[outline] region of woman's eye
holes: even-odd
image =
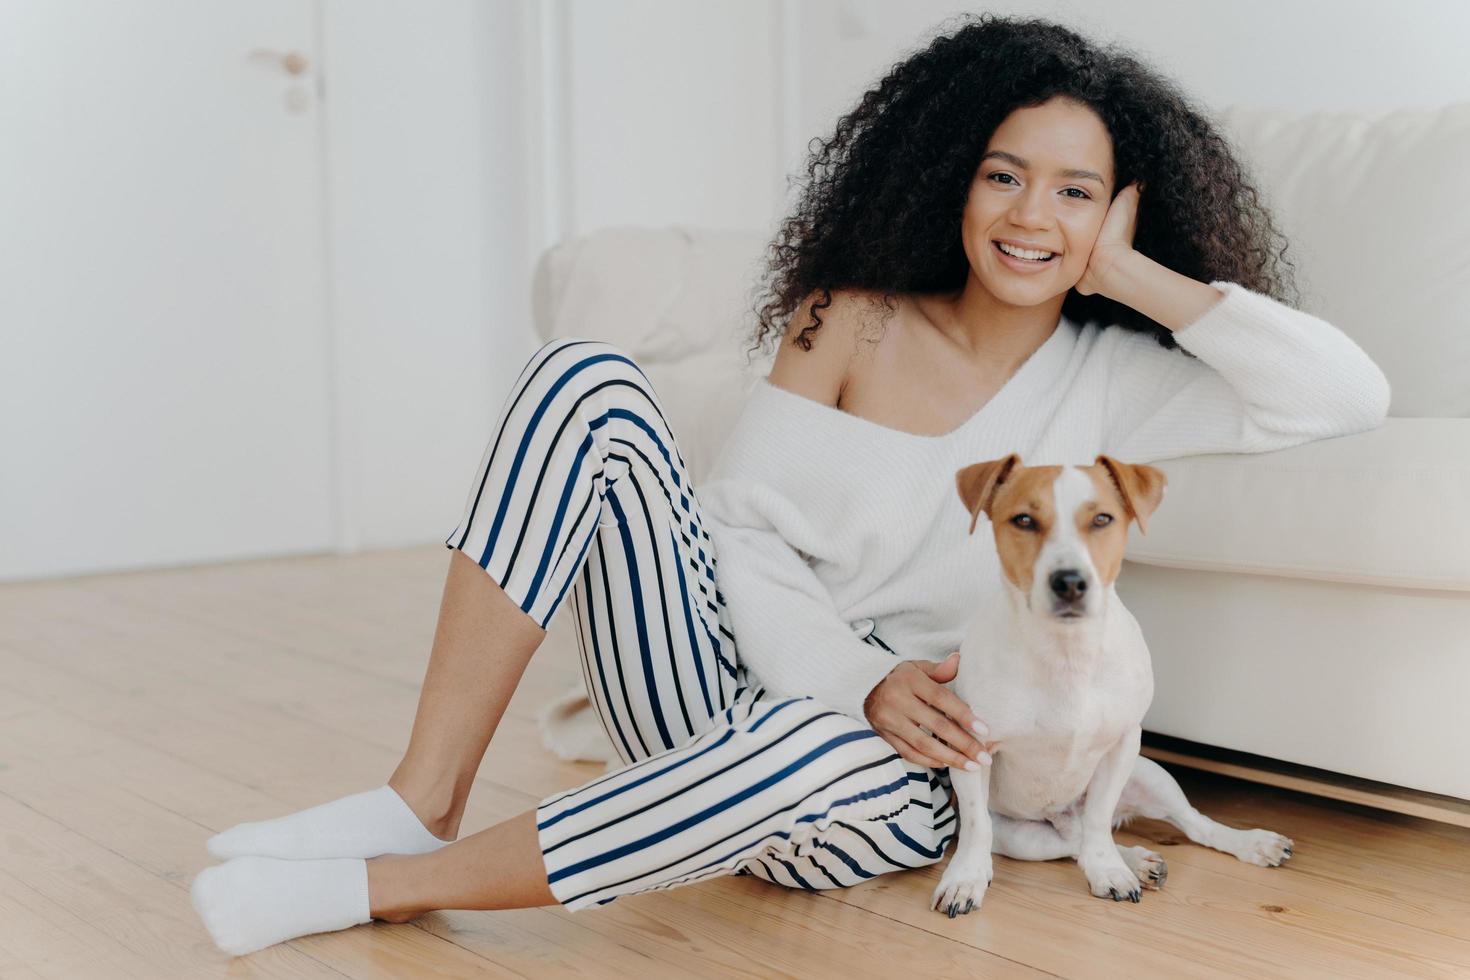
[[[1007,183],[1015,183],[1013,176],[1005,172],[995,172],[988,176],[987,180],[993,180],[999,177],[1007,178]],[[1092,197],[1080,188],[1071,187],[1064,190],[1067,191],[1076,191],[1078,195],[1070,195],[1077,199],[1089,200]]]

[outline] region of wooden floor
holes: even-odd
[[[374,924],[284,944],[232,962],[214,948],[189,904],[188,882],[210,860],[202,844],[212,832],[383,784],[398,758],[410,724],[450,553],[434,545],[353,557],[279,560],[0,586],[0,977],[570,976],[1099,977],[1470,977],[1470,831],[1185,770],[1175,770],[1196,807],[1232,826],[1269,828],[1294,838],[1295,854],[1284,868],[1262,869],[1191,844],[1169,825],[1143,821],[1117,835],[1118,842],[1160,846],[1171,868],[1166,888],[1136,905],[1092,898],[1075,863],[996,860],[996,878],[979,913],[951,920],[925,907],[940,868],[885,875],[852,889],[803,894],[749,878],[727,878],[572,914],[559,909],[435,913],[409,925]],[[560,763],[541,748],[532,719],[537,706],[578,673],[543,656],[535,660],[487,756],[464,826],[468,833],[533,805],[540,797],[600,774],[597,765]]]

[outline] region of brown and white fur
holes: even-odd
[[[987,726],[993,762],[975,771],[950,769],[960,818],[957,847],[932,898],[932,907],[956,916],[980,905],[993,873],[992,852],[1024,860],[1077,859],[1093,896],[1140,901],[1140,887],[1162,888],[1168,870],[1162,856],[1146,848],[1115,845],[1111,831],[1134,815],[1169,821],[1196,842],[1261,866],[1277,866],[1291,855],[1292,840],[1270,831],[1231,829],[1197,812],[1165,769],[1139,754],[1142,720],[1154,694],[1150,655],[1138,624],[1113,588],[1123,560],[1129,519],[1137,520],[1141,533],[1165,494],[1166,474],[1151,466],[1127,464],[1100,454],[1090,466],[1023,466],[1017,454],[964,467],[956,473],[959,496],[972,515],[971,534],[982,511],[989,517],[1003,571],[1001,587],[982,595],[964,638],[954,690]]]

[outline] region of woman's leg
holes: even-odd
[[[746,689],[712,728],[686,745],[646,758],[614,773],[543,801],[535,808],[430,855],[380,857],[367,862],[372,915],[398,921],[432,909],[496,909],[558,904],[574,910],[605,904],[626,895],[675,887],[731,874],[764,855],[787,853],[846,824],[882,823],[907,809],[912,796],[904,763],[873,730],[808,698],[772,698]]]
[[[385,910],[496,907],[545,900],[528,867],[540,860],[548,893],[571,910],[737,871],[751,857],[810,838],[842,820],[865,822],[900,812],[910,803],[903,761],[867,726],[802,697],[773,701],[745,683],[714,583],[715,559],[688,476],[651,387],[631,359],[616,348],[593,340],[548,343],[522,374],[527,397],[507,406],[508,423],[492,445],[460,527],[447,543],[475,559],[520,610],[544,627],[567,594],[574,596],[589,694],[629,767],[542,801],[534,811],[537,854],[525,848],[526,815],[444,848],[441,861],[311,862],[338,881],[339,912],[279,917],[268,900],[302,872],[280,861],[205,870],[196,881],[196,904],[213,932],[264,942],[366,920],[371,906]],[[464,874],[433,874],[457,866]]]
[[[903,760],[907,773],[908,805],[892,816],[863,820],[846,819],[836,822],[823,833],[752,860],[740,871],[778,884],[808,890],[848,887],[888,872],[919,868],[940,862],[958,830],[958,821],[952,800],[947,769],[933,769]]]
[[[523,397],[511,401],[505,414],[511,423],[489,450],[459,526],[446,543],[472,557],[532,619],[544,627],[567,598],[571,600],[588,694],[625,763],[681,744],[708,727],[713,717],[728,706],[738,683],[734,646],[715,581],[713,547],[704,527],[688,471],[653,387],[633,359],[613,344],[568,338],[546,344],[527,367]]]
[[[545,368],[559,344],[546,344],[528,360],[506,400],[479,464],[461,522],[445,543],[451,553],[436,629],[408,748],[385,786],[271,820],[242,823],[210,838],[207,848],[216,857],[260,856],[293,859],[375,856],[384,853],[422,853],[455,839],[479,763],[530,659],[544,638],[549,614],[539,621],[524,610],[532,586],[522,577],[513,582],[514,599],[501,586],[514,569],[510,557],[487,569],[494,554],[483,539],[473,556],[463,549],[484,509],[497,514],[502,527],[531,519],[537,500],[524,498],[507,459],[530,433],[517,429],[531,424],[531,412],[557,377]],[[581,528],[558,528],[568,546]],[[566,453],[550,443],[549,462]]]
[[[472,784],[487,746],[532,656],[547,632],[515,604],[498,584],[461,551],[452,552],[439,617],[408,748],[389,782],[431,832],[447,841],[456,838]]]
[[[535,810],[527,810],[490,828],[467,837],[454,847],[423,855],[384,855],[367,862],[371,918],[404,923],[432,910],[444,908],[489,910],[539,907],[558,904],[550,889],[539,849]]]
[[[715,555],[687,469],[654,389],[632,358],[612,344],[574,339],[546,344],[525,372],[523,398],[513,399],[505,415],[515,421],[489,450],[460,525],[447,542],[475,559],[525,612],[545,624],[566,595],[572,602],[588,694],[627,769],[543,801],[537,808],[540,849],[556,893],[572,907],[625,894],[731,872],[749,854],[808,836],[816,822],[903,809],[908,790],[898,758],[868,728],[803,698],[775,705],[747,686],[715,581]],[[451,877],[437,873],[439,903],[474,901],[475,889],[496,891],[495,880],[467,878],[464,887],[450,887]],[[501,847],[502,825],[444,852],[446,862],[459,852],[466,867],[486,867],[470,850]],[[375,898],[393,885],[374,869]],[[650,826],[681,828],[669,838],[643,832]],[[749,826],[731,824],[732,810],[746,813]],[[710,811],[711,798],[728,802]]]
[[[574,911],[611,902],[624,895],[670,888],[742,871],[749,863],[817,839],[840,824],[871,826],[907,811],[911,802],[904,763],[872,729],[809,698],[770,699],[745,688],[715,726],[694,740],[547,800],[508,821],[427,854],[355,859],[284,860],[247,855],[203,870],[191,886],[195,906],[220,949],[239,955],[303,934],[344,928],[381,916],[400,922],[431,909],[504,909],[559,903]]]
[[[783,885],[811,890],[855,885],[883,873],[922,867],[939,862],[957,832],[958,822],[948,769],[934,769],[904,760],[908,783],[909,805],[890,818],[861,821],[841,820],[822,834],[768,854],[747,864],[741,871]],[[866,643],[891,653],[895,652],[874,632],[862,637]]]
[[[530,659],[546,633],[462,552],[451,555],[435,636],[407,751],[385,786],[270,820],[239,824],[209,839],[209,852],[220,859],[249,855],[293,859],[373,856],[385,853],[423,853],[456,838],[469,793],[484,752]]]

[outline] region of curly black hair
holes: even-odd
[[[1143,182],[1133,247],[1168,268],[1201,281],[1228,280],[1295,306],[1292,266],[1285,258],[1286,243],[1226,139],[1174,83],[1124,50],[1096,45],[1066,27],[1047,20],[982,14],[897,64],[838,124],[831,140],[814,139],[799,204],[768,248],[765,268],[754,289],[758,318],[751,351],[784,334],[796,310],[815,292],[810,323],[794,339],[806,351],[836,288],[882,294],[884,307],[895,294],[960,291],[970,271],[959,231],[969,189],[992,134],[1013,111],[1063,96],[1092,108],[1111,135],[1115,175],[1113,195],[1136,179]],[[1153,334],[1164,348],[1176,348],[1171,331],[1137,311],[1097,293],[1083,295],[1072,289],[1063,301],[1062,314],[1078,324],[1093,320]]]

